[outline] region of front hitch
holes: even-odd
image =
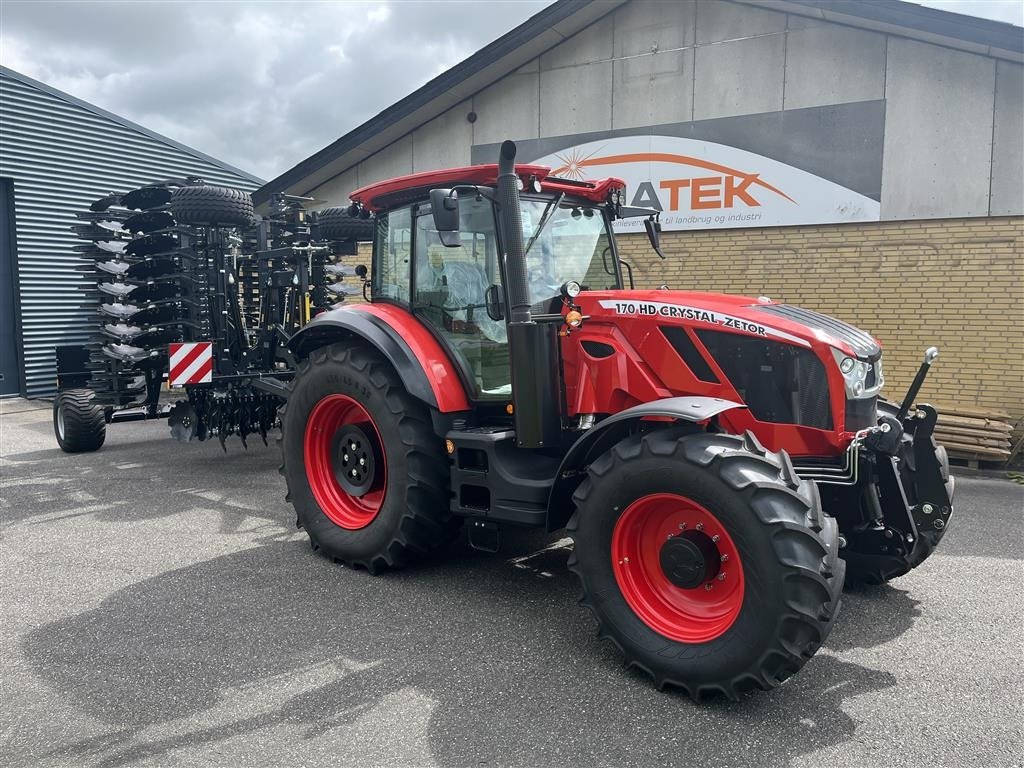
[[[929,404],[918,405],[915,414],[905,422],[905,431],[912,436],[912,451],[904,459],[912,462],[915,504],[910,509],[919,534],[930,532],[937,541],[948,524],[952,511],[951,493],[942,472],[949,470],[941,465],[933,435],[937,419],[937,410]]]

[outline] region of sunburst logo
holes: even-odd
[[[578,147],[574,147],[564,154],[560,154],[556,153],[555,156],[562,165],[552,171],[552,175],[569,178],[582,181],[586,176],[584,169],[586,165],[586,161],[593,157],[603,150],[604,145],[598,147],[588,154],[583,154]]]

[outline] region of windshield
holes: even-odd
[[[600,210],[555,198],[547,200],[521,200],[523,227],[530,300],[533,305],[559,296],[561,285],[570,280],[578,281],[584,289],[595,290],[619,288],[619,279],[606,222]]]

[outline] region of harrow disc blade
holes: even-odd
[[[340,264],[329,264],[324,267],[325,274],[337,278],[352,277],[356,276],[355,268]]]
[[[128,208],[140,210],[149,210],[167,204],[174,190],[165,186],[147,186],[132,191],[122,196],[122,204]]]
[[[122,197],[118,194],[111,194],[98,199],[91,203],[89,207],[90,211],[97,212],[105,211],[112,206],[120,203]]]
[[[174,218],[169,212],[163,211],[143,211],[128,218],[124,223],[124,228],[132,232],[139,232],[148,233],[155,232],[174,226]]]
[[[345,297],[359,295],[361,290],[347,285],[343,283],[334,283],[325,286],[328,291],[336,296]]]
[[[98,270],[117,277],[125,275],[129,270],[131,266],[129,263],[122,261],[98,261],[95,266]]]
[[[126,254],[134,256],[152,256],[161,253],[173,252],[179,248],[179,239],[172,235],[160,234],[158,235],[150,235],[133,240],[127,245]]]
[[[105,323],[101,329],[102,333],[106,336],[121,342],[127,342],[144,333],[145,331],[142,327],[120,323],[115,324]]]
[[[81,244],[73,246],[72,250],[79,253],[83,253],[93,258],[109,258],[109,254],[122,254],[130,242],[122,240],[101,240],[87,244]]]
[[[168,417],[168,423],[172,437],[181,442],[189,442],[195,439],[197,435],[197,415],[191,404],[185,401],[178,401],[171,410]]]
[[[113,303],[104,303],[100,305],[100,312],[116,319],[127,319],[139,313],[143,308],[131,304]]]
[[[132,292],[136,290],[137,286],[120,283],[109,283],[105,282],[98,285],[99,290],[104,293],[120,300],[126,297]]]
[[[105,355],[121,362],[138,363],[160,354],[159,352],[125,344],[108,344],[101,349]]]

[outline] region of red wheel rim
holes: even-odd
[[[380,511],[386,491],[386,458],[378,430],[369,414],[361,404],[346,395],[332,394],[321,399],[314,407],[308,418],[304,438],[304,460],[309,486],[319,507],[334,524],[349,530],[358,530],[370,524]],[[372,477],[358,496],[343,487],[338,478],[342,460],[348,461],[349,457],[339,443],[339,437],[352,433],[352,427],[362,431],[374,444],[364,448],[373,451],[376,458],[371,457]]]
[[[740,612],[744,593],[743,571],[738,551],[730,536],[718,519],[704,507],[690,499],[676,494],[652,494],[637,499],[623,511],[613,530],[611,544],[612,565],[618,586],[628,605],[648,627],[667,638],[684,643],[708,642],[720,636],[732,626]],[[708,579],[704,570],[699,573],[700,583],[691,588],[684,588],[671,581],[662,566],[662,550],[670,539],[681,536],[695,542],[709,555],[701,559],[712,573]]]

